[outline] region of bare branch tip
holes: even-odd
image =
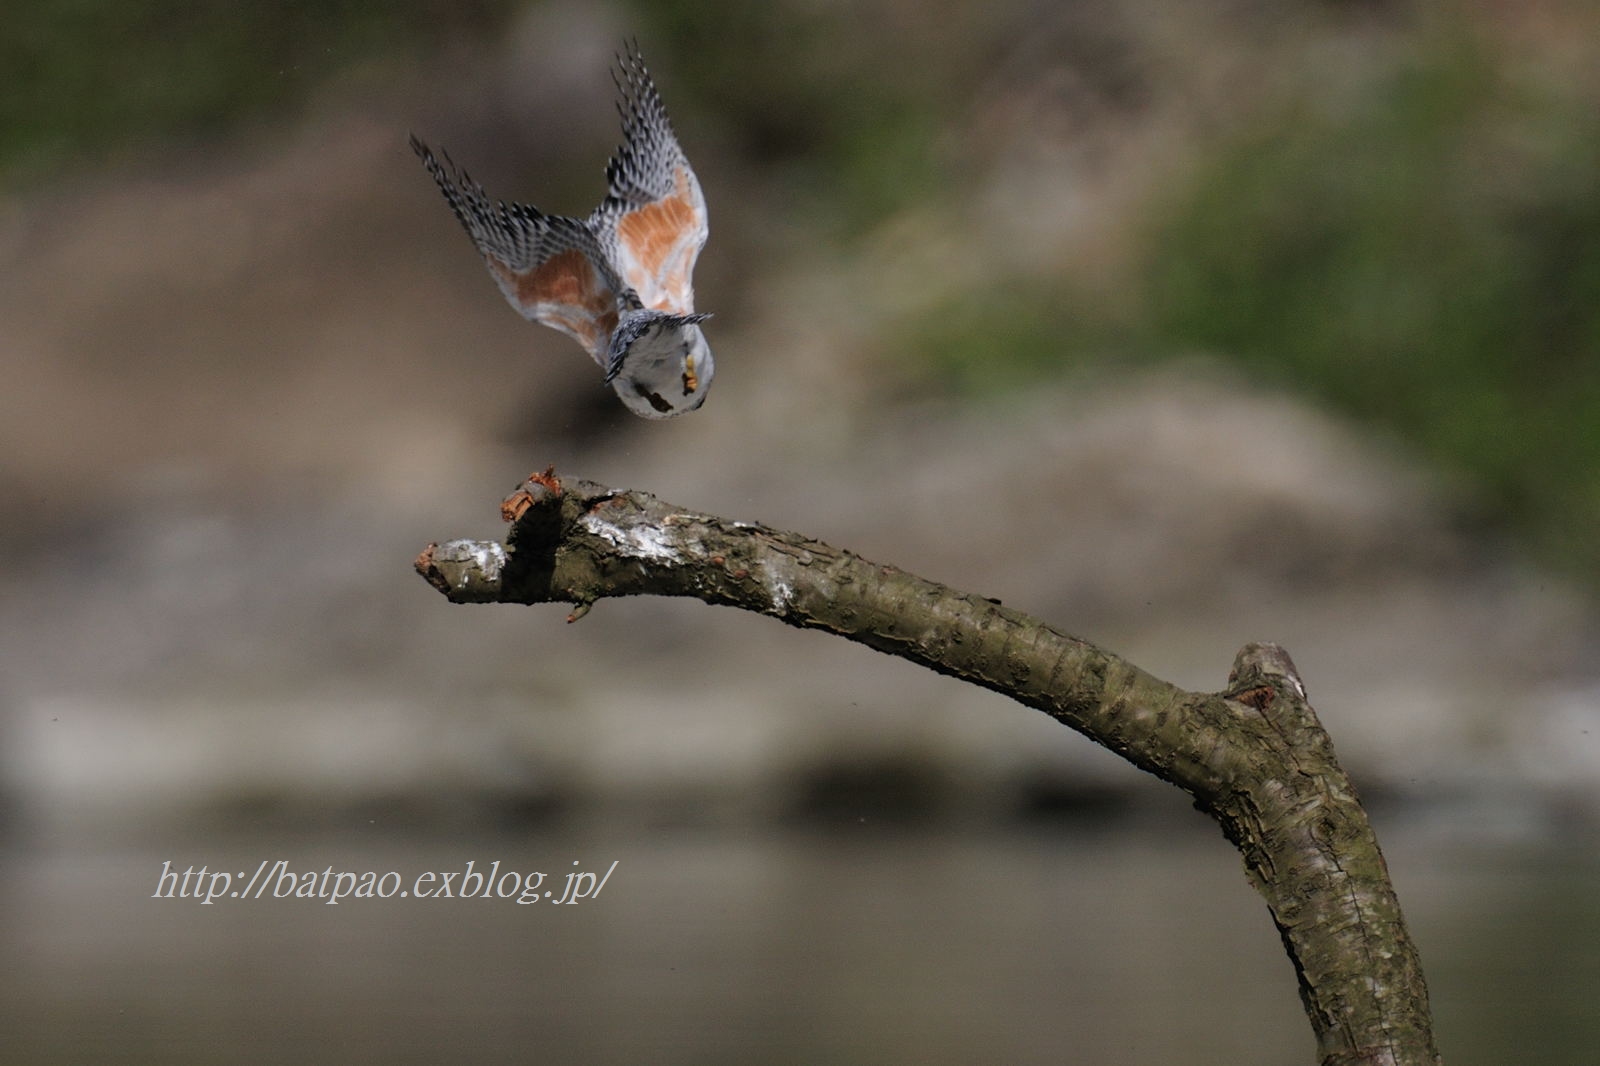
[[[1237,654],[1228,678],[1229,689],[1237,692],[1250,691],[1280,683],[1302,701],[1306,699],[1306,690],[1299,672],[1287,650],[1280,645],[1270,642],[1254,642],[1244,645]],[[1234,699],[1243,699],[1238,694]]]
[[[436,565],[435,554],[438,548],[437,542],[430,542],[417,557],[414,562],[415,571],[438,591],[447,595],[450,590],[449,582],[440,571]]]

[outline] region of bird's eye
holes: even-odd
[[[684,370],[683,377],[684,395],[691,395],[698,386],[698,380],[695,370],[695,363],[693,355],[686,355],[684,362]]]

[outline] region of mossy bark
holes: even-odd
[[[1438,1064],[1423,975],[1373,830],[1285,651],[1267,643],[1241,649],[1224,691],[1204,694],[1176,688],[1101,648],[991,600],[961,592],[796,534],[683,510],[642,492],[618,490],[549,472],[529,478],[501,507],[513,530],[505,543],[457,540],[429,546],[415,562],[419,572],[454,603],[574,603],[573,621],[601,598],[641,594],[684,596],[770,615],[796,627],[822,629],[996,691],[1044,712],[1188,793],[1239,849],[1251,881],[1266,900],[1294,966],[1323,1066]]]

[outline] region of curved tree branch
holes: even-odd
[[[1438,1064],[1420,959],[1407,932],[1375,835],[1286,651],[1272,644],[1251,644],[1240,651],[1222,693],[1189,692],[1162,681],[1117,656],[994,601],[949,588],[794,533],[683,510],[649,495],[556,476],[553,470],[529,478],[501,507],[512,528],[505,544],[464,540],[429,545],[415,563],[418,571],[453,603],[572,603],[572,622],[600,598],[642,594],[690,597],[765,614],[797,627],[822,629],[1007,695],[1047,714],[1190,794],[1241,852],[1252,883],[1266,900],[1293,964],[1323,1066]]]

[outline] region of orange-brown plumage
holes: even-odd
[[[645,297],[645,306],[674,313],[688,313],[693,311],[689,272],[700,248],[696,240],[703,227],[703,205],[689,184],[689,177],[683,168],[678,169],[673,193],[622,214],[616,222],[617,237],[644,275],[653,283],[642,287],[656,290]]]
[[[624,140],[607,167],[608,194],[587,219],[550,215],[528,205],[491,200],[469,176],[415,138],[411,142],[485,260],[505,297],[522,315],[573,336],[606,371],[606,380],[628,408],[646,418],[665,418],[699,407],[714,374],[714,362],[699,324],[708,316],[694,313],[692,270],[708,235],[706,205],[698,182],[676,139],[659,96],[636,48],[618,58]]]

